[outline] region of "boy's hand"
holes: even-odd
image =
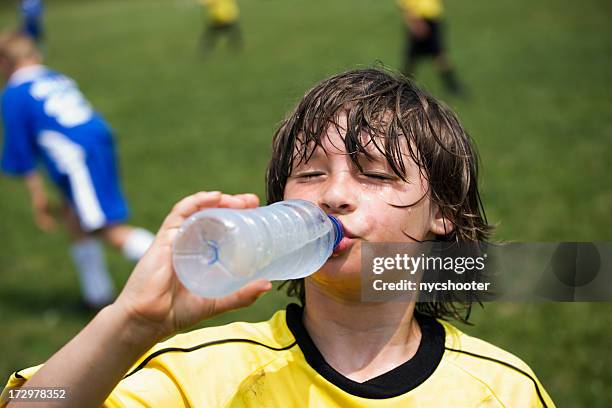
[[[143,330],[135,330],[140,335],[153,336],[159,340],[176,332],[184,329],[202,320],[226,311],[250,305],[261,295],[272,287],[270,282],[266,280],[255,281],[232,294],[225,297],[216,299],[200,297],[192,293],[182,285],[174,271],[172,263],[172,243],[183,221],[197,211],[207,208],[220,207],[240,209],[257,207],[259,200],[254,194],[229,195],[218,192],[199,192],[182,200],[173,207],[157,234],[155,240],[145,255],[136,266],[125,287],[112,307]]]
[[[49,202],[45,189],[44,183],[38,171],[34,170],[24,176],[24,180],[30,195],[31,206],[35,223],[43,232],[51,232],[55,227],[56,223],[53,215],[54,211]]]

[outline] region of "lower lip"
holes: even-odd
[[[353,240],[345,236],[342,239],[338,244],[334,250],[332,255],[336,255],[348,249],[352,244]]]

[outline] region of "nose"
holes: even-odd
[[[342,172],[331,175],[325,183],[317,204],[326,212],[332,214],[347,214],[352,212],[356,209],[357,203],[357,188],[352,186],[350,172]]]

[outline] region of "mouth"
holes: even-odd
[[[332,254],[332,257],[337,256],[342,253],[349,249],[354,243],[355,240],[346,236],[344,236],[340,242],[338,244],[334,250]]]
[[[343,253],[349,250],[357,241],[359,237],[353,233],[343,224],[343,231],[344,235],[342,239],[338,244],[332,253],[332,257],[338,256]]]

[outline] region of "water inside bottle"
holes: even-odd
[[[271,261],[266,263],[261,270],[261,276],[271,280],[297,279],[310,275],[323,265],[331,253],[333,234],[330,234],[330,226],[324,213],[314,207],[310,209],[297,205],[292,205],[288,202],[284,204],[276,206],[275,211],[269,213],[262,217],[268,225],[270,231],[276,231],[277,233],[267,247],[276,249],[271,256]]]
[[[321,267],[331,254],[334,245],[335,227],[324,212],[311,203],[295,200],[272,205],[265,209],[247,210],[209,209],[196,214],[185,222],[175,240],[173,259],[175,269],[181,280],[190,290],[203,296],[214,297],[229,294],[256,278],[275,280],[297,279],[310,275]]]

